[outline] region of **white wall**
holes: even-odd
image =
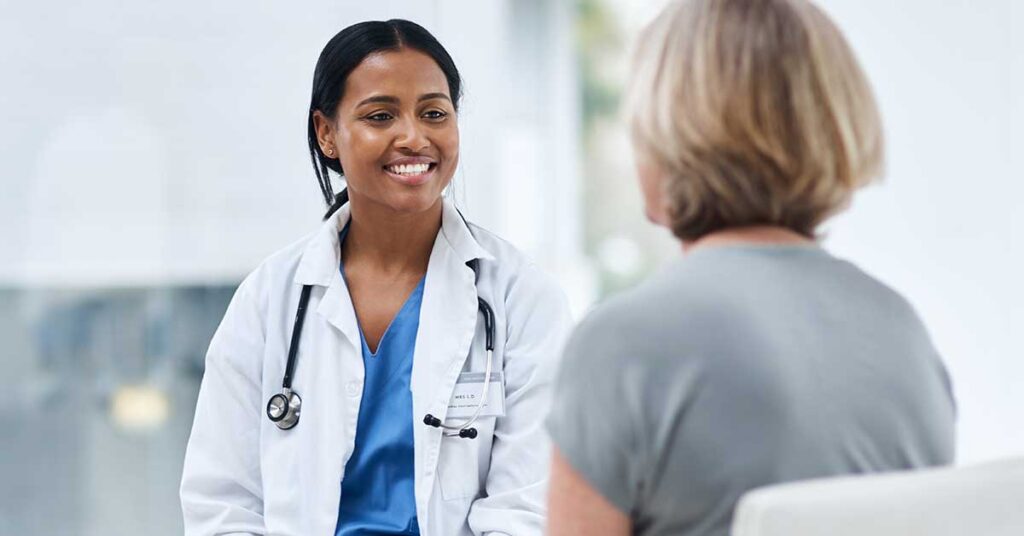
[[[454,191],[467,216],[506,236],[554,269],[563,258],[579,255],[576,196],[565,196],[559,211],[551,192],[574,189],[577,136],[570,3],[534,0],[473,2],[396,0],[290,3],[264,0],[253,2],[174,2],[154,5],[103,1],[54,9],[49,5],[21,4],[0,19],[0,68],[5,80],[0,109],[0,187],[0,286],[123,286],[237,280],[271,252],[309,233],[324,212],[306,148],[306,119],[313,68],[322,46],[341,28],[365,19],[407,18],[425,25],[450,50],[464,76],[465,100],[460,119],[463,143]],[[570,229],[568,233],[546,233],[549,228]],[[537,197],[511,196],[532,191]],[[519,218],[534,225],[515,226]]]
[[[922,315],[951,372],[959,405],[959,462],[966,463],[1009,455],[1024,456],[1024,3],[1014,0],[951,1],[919,0],[819,0],[820,4],[845,32],[875,88],[886,126],[888,161],[886,181],[859,194],[850,210],[829,223],[826,246],[837,255],[850,259],[906,295]],[[664,4],[664,0],[620,3],[633,33]]]

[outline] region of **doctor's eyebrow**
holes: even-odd
[[[357,107],[367,104],[377,103],[390,104],[399,104],[401,100],[396,97],[385,95],[377,95],[365,99],[357,104]],[[422,94],[417,100],[419,102],[438,98],[447,100],[451,103],[451,100],[448,95],[438,92]]]
[[[419,97],[418,102],[422,102],[422,101],[434,99],[438,99],[438,98],[447,100],[451,103],[451,100],[448,95],[438,92],[430,93],[424,94]]]

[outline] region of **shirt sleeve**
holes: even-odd
[[[639,404],[628,385],[635,380],[636,370],[631,366],[622,331],[607,314],[593,314],[576,329],[567,345],[554,388],[552,409],[545,424],[555,447],[573,468],[600,494],[627,516],[635,509],[646,449],[636,432],[641,417]]]

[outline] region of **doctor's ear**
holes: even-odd
[[[337,159],[337,151],[334,144],[335,128],[333,121],[319,110],[313,111],[313,120],[318,144],[321,152],[329,158],[333,159]]]

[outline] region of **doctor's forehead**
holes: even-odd
[[[402,103],[418,101],[422,95],[442,93],[450,102],[450,93],[446,77],[440,67],[429,55],[411,48],[402,48],[397,50],[376,52],[368,56],[351,72],[346,80],[344,93],[341,105],[346,106],[355,106],[371,96],[385,96],[394,97]]]

